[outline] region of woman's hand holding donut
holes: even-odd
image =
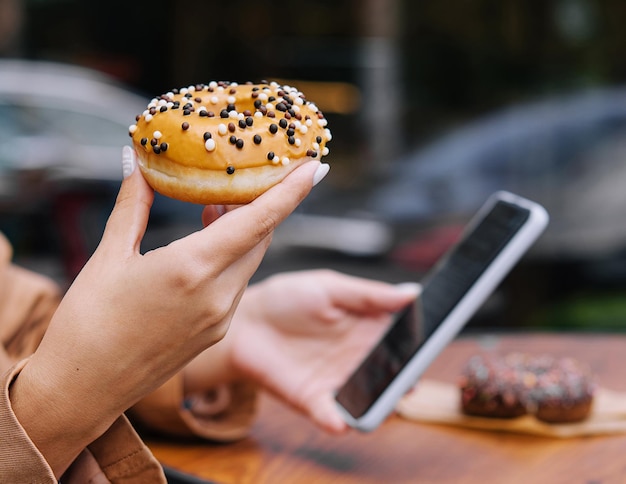
[[[11,388],[11,399],[17,418],[59,476],[82,449],[101,434],[130,406],[163,383],[195,356],[222,338],[249,279],[257,268],[268,246],[273,230],[306,196],[317,178],[324,175],[329,168],[316,161],[304,164],[251,203],[232,210],[203,229],[171,244],[142,255],[140,248],[154,194],[134,165],[134,152],[128,147],[124,151],[125,175],[115,207],[107,224],[101,243],[62,301],[40,346],[16,379]]]

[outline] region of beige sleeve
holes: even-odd
[[[9,398],[9,387],[11,382],[19,372],[23,363],[14,367],[9,371],[4,372],[0,378],[0,482],[13,483],[17,484],[35,482],[56,484],[57,480],[42,454],[32,442],[12,411]]]
[[[194,436],[217,441],[233,441],[244,437],[248,434],[256,413],[257,389],[253,384],[243,382],[220,386],[205,394],[185,397],[183,389],[183,376],[179,373],[150,395],[134,406],[129,413],[131,420],[150,431],[155,431],[181,437]]]
[[[0,372],[7,370],[13,363],[29,356],[33,353],[39,344],[60,301],[61,293],[59,287],[50,279],[10,263],[11,249],[5,238],[0,233]]]

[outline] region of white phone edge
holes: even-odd
[[[530,215],[528,219],[507,245],[499,254],[470,289],[448,315],[444,321],[423,345],[406,366],[364,415],[359,418],[355,418],[337,402],[335,402],[346,423],[351,427],[366,432],[374,430],[394,411],[398,401],[414,386],[419,378],[439,354],[455,337],[542,233],[550,220],[546,210],[537,203],[509,192],[499,191],[491,196],[468,223],[460,239],[473,230],[474,228],[499,200],[504,200],[529,209]]]

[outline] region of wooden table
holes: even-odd
[[[218,445],[206,443],[148,442],[155,454],[164,464],[223,484],[392,483],[570,483],[600,484],[626,483],[626,434],[562,439],[462,429],[440,425],[417,423],[393,416],[372,434],[351,433],[340,437],[326,435],[300,416],[270,397],[262,396],[259,419],[248,438],[235,444]],[[531,334],[525,335],[463,337],[452,343],[432,365],[425,376],[455,383],[464,362],[479,349],[514,350],[574,356],[590,364],[600,384],[613,390],[626,391],[626,335],[579,335]]]

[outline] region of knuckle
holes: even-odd
[[[266,208],[263,212],[259,218],[259,226],[257,234],[259,239],[260,240],[264,239],[273,233],[280,223],[282,219],[281,214],[275,209],[270,208]]]

